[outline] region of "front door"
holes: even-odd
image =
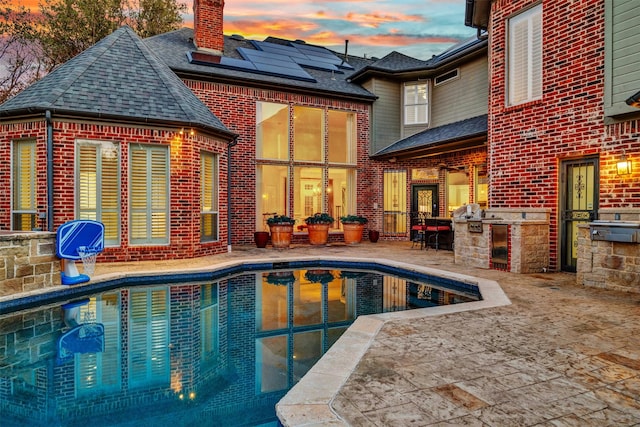
[[[599,174],[597,158],[586,158],[562,162],[561,187],[561,222],[560,227],[561,237],[560,241],[561,267],[563,271],[575,272],[577,263],[578,224],[587,223],[597,218],[599,194],[598,185],[598,178]]]
[[[412,188],[412,200],[411,211],[425,213],[429,216],[438,216],[438,185],[414,185]]]

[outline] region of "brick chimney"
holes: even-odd
[[[224,49],[223,24],[223,18],[224,0],[193,0],[194,22],[194,42],[198,50],[206,50],[221,54]]]

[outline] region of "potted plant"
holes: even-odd
[[[312,216],[306,218],[305,222],[307,226],[309,237],[309,241],[311,245],[322,245],[328,243],[328,231],[330,226],[334,221],[333,217],[326,213],[317,213]]]
[[[348,215],[340,218],[343,226],[344,234],[344,240],[346,244],[357,244],[361,242],[363,233],[364,227],[368,222],[367,218],[357,215]]]
[[[296,220],[285,215],[275,215],[272,217],[268,218],[266,222],[270,229],[271,235],[271,241],[274,248],[281,249],[289,248],[291,241],[291,237],[293,233],[293,226]]]

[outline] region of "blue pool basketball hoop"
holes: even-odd
[[[57,233],[56,251],[58,257],[64,260],[64,267],[61,273],[61,280],[63,285],[71,285],[89,281],[95,265],[96,255],[104,250],[104,225],[100,222],[89,220],[75,220],[66,223],[58,228]],[[83,260],[84,274],[79,273],[75,264],[79,260]]]

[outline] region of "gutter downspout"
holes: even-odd
[[[46,110],[45,114],[47,142],[46,140],[47,172],[46,178],[47,196],[47,231],[52,232],[53,230],[53,216],[54,212],[53,201],[53,134],[52,116],[50,110]]]
[[[231,183],[232,153],[231,148],[236,145],[237,145],[239,136],[235,136],[233,140],[228,144],[228,165],[227,174],[227,225],[228,247],[227,249],[230,254],[232,251],[232,233],[231,206],[232,202],[231,189]]]

